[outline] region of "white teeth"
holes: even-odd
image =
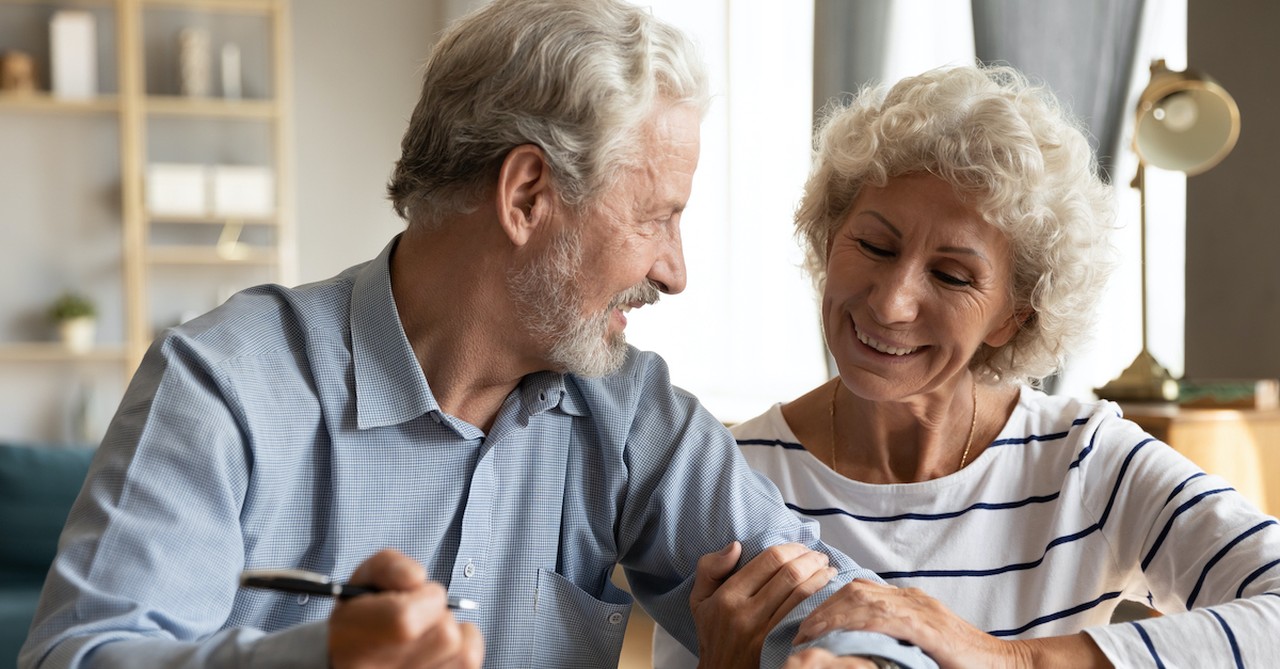
[[[627,304],[625,304],[620,306],[621,312],[626,313],[632,310],[631,306]]]
[[[900,356],[915,352],[919,347],[904,348],[889,346],[868,337],[859,330],[855,329],[856,334],[859,341],[879,352],[896,356]]]

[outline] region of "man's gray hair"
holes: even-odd
[[[692,41],[676,28],[654,18],[648,11],[616,0],[496,0],[459,19],[441,37],[426,65],[422,92],[402,142],[402,152],[387,189],[398,214],[415,225],[435,225],[446,215],[473,210],[495,183],[500,164],[512,148],[527,143],[541,147],[562,202],[580,211],[611,186],[620,168],[637,161],[638,131],[658,103],[691,104],[704,111],[709,97],[706,76]]]

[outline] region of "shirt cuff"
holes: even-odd
[[[278,669],[310,669],[329,666],[328,649],[328,628],[326,620],[299,625],[272,633],[258,639],[254,646],[251,659],[248,666]]]
[[[906,669],[937,669],[937,664],[916,646],[902,642],[892,637],[878,633],[837,630],[824,635],[812,641],[796,646],[793,652],[798,652],[811,647],[822,648],[838,656],[877,656],[894,661]]]

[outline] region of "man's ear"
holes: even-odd
[[[504,159],[500,168],[495,196],[495,203],[499,223],[510,240],[517,246],[523,246],[529,239],[536,228],[548,220],[553,210],[553,187],[551,182],[549,166],[541,148],[532,144],[524,144],[513,148]]]

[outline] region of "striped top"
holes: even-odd
[[[922,588],[982,630],[1002,638],[1042,637],[1087,631],[1117,667],[1273,667],[1280,648],[1280,524],[1256,509],[1223,480],[1210,475],[1121,416],[1117,404],[1083,402],[1023,388],[1018,405],[996,440],[970,465],[955,474],[921,483],[874,485],[847,479],[828,468],[799,444],[777,405],[733,430],[749,464],[776,482],[791,509],[820,523],[824,541],[843,550],[896,586]],[[1166,613],[1193,612],[1109,626],[1116,605],[1124,599],[1137,600]],[[655,667],[693,666],[688,654],[659,633],[655,642]]]

